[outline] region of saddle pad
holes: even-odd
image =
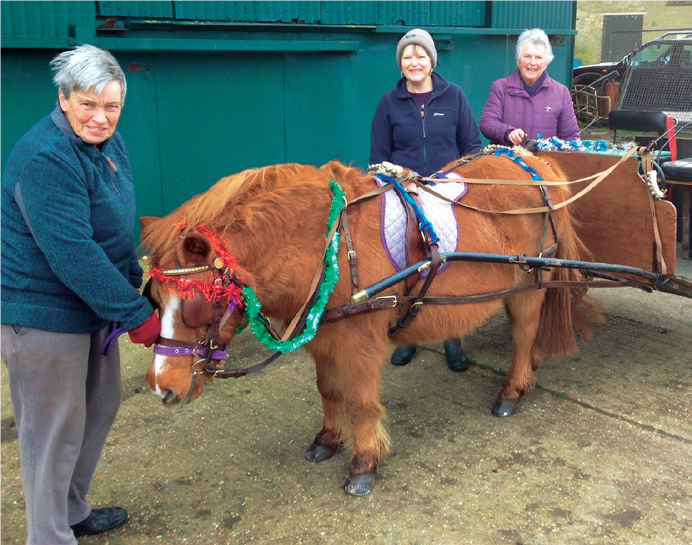
[[[383,193],[381,231],[382,241],[390,260],[396,269],[400,271],[406,268],[406,238],[407,212],[396,192],[391,190]],[[459,233],[454,210],[454,205],[424,191],[419,189],[419,195],[423,212],[428,221],[432,224],[433,228],[439,239],[438,248],[440,253],[447,253],[456,251]],[[450,182],[440,183],[428,182],[427,186],[441,195],[456,202],[467,193],[467,184],[462,182]],[[454,173],[448,173],[444,179],[463,178]],[[446,263],[437,270],[439,275],[450,263]],[[375,177],[379,187],[386,184]],[[425,270],[421,276],[425,278],[430,271]],[[439,173],[433,177],[442,177]]]

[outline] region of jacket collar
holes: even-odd
[[[51,113],[51,118],[57,128],[73,139],[80,139],[74,132],[72,128],[64,114],[58,101],[55,108]]]
[[[433,71],[431,75],[433,82],[433,89],[431,98],[436,97],[443,93],[449,86],[449,83],[441,76],[437,73]],[[395,90],[397,98],[405,99],[411,96],[406,86],[406,78],[402,77],[397,83]]]

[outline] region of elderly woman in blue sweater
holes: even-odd
[[[479,152],[481,148],[481,134],[464,92],[458,85],[447,81],[433,70],[437,63],[437,52],[432,38],[426,30],[412,29],[399,40],[396,53],[397,62],[402,75],[395,88],[386,93],[379,102],[371,127],[371,143],[370,164],[386,161],[408,168],[423,176],[430,176],[452,161],[464,156]],[[465,371],[469,366],[458,339],[450,339],[444,342],[448,367],[454,371]],[[408,364],[416,350],[415,345],[405,345],[397,348],[392,354],[391,363],[395,365]]]
[[[92,46],[84,45],[62,53],[52,60],[59,101],[54,111],[39,121],[18,141],[7,162],[2,181],[1,250],[2,309],[1,314],[1,352],[9,372],[9,383],[18,433],[27,519],[27,545],[77,545],[76,536],[103,532],[126,523],[128,513],[121,507],[91,509],[86,497],[108,433],[116,417],[121,397],[120,361],[117,343],[110,352],[102,349],[109,333],[109,323],[117,321],[133,342],[151,346],[159,336],[160,322],[149,301],[138,292],[143,277],[136,254],[134,189],[128,153],[117,128],[126,93],[125,75],[112,54]]]

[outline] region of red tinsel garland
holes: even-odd
[[[203,282],[180,276],[165,275],[160,267],[153,264],[148,272],[149,277],[164,285],[171,291],[175,289],[183,299],[192,299],[197,289],[209,301],[218,301],[226,297],[229,302],[234,299],[239,306],[243,306],[243,294],[241,289],[234,281],[226,287],[219,282]],[[219,235],[210,230],[204,226],[198,226],[192,229],[182,226],[178,234],[185,230],[196,231],[207,237],[216,251],[217,255],[223,262],[224,268],[228,268],[235,277],[241,280],[238,273],[239,267],[235,258],[229,253]],[[175,288],[170,285],[175,283]]]

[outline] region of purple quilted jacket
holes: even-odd
[[[495,81],[491,84],[489,97],[483,110],[480,122],[480,131],[493,144],[507,145],[506,134],[517,128],[521,128],[529,139],[556,137],[565,140],[580,140],[579,130],[573,107],[569,88],[550,78],[547,74],[538,92],[531,96],[524,90],[523,83],[518,68],[514,73],[507,77]]]

